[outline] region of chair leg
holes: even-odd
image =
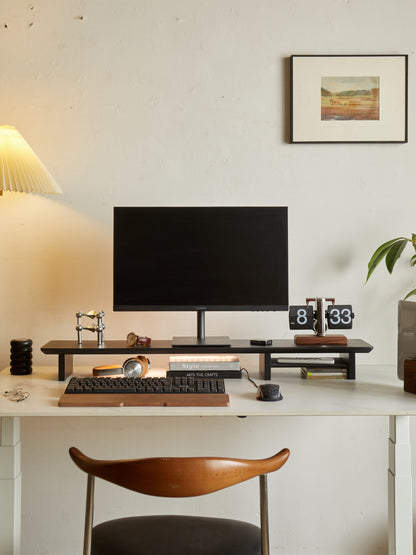
[[[94,490],[95,476],[88,474],[87,489],[85,518],[84,535],[83,555],[90,555],[91,551],[92,528],[93,522],[94,500]]]
[[[269,555],[269,530],[268,507],[268,502],[267,479],[267,475],[259,475],[260,485],[260,507],[261,533],[262,551],[262,555]]]

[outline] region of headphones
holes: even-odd
[[[116,365],[110,365],[98,366],[93,368],[93,376],[103,376],[115,374],[122,374],[126,377],[144,377],[150,367],[150,362],[148,358],[139,354],[138,356],[132,358],[128,358],[123,364],[122,366]]]

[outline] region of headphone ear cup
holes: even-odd
[[[127,377],[144,377],[148,370],[149,366],[149,360],[145,357],[139,354],[139,356],[127,359],[123,364],[122,369],[123,374]]]
[[[136,358],[142,365],[142,372],[141,377],[144,377],[147,373],[149,369],[150,365],[150,362],[148,358],[142,355],[138,355]]]

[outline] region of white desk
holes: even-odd
[[[41,416],[96,416],[130,417],[150,416],[154,417],[203,416],[227,417],[236,416],[388,416],[390,422],[388,487],[389,507],[389,555],[413,555],[411,475],[409,431],[409,416],[416,416],[416,396],[403,391],[403,384],[396,377],[395,368],[369,366],[358,368],[356,380],[301,380],[295,371],[275,370],[271,380],[280,383],[284,397],[283,402],[271,403],[260,402],[255,399],[256,389],[244,378],[240,380],[228,380],[225,384],[230,397],[230,407],[99,407],[59,408],[57,402],[67,383],[56,381],[56,367],[36,368],[31,376],[11,376],[7,368],[0,375],[0,393],[20,385],[30,392],[30,398],[19,403],[13,402],[1,395],[0,400],[1,433],[0,448],[0,496],[2,503],[0,510],[0,552],[4,555],[20,555],[20,512],[21,480],[20,455],[20,417]],[[75,374],[82,374],[82,369],[76,369]],[[253,371],[253,378],[258,379]]]

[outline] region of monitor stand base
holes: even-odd
[[[209,336],[204,338],[192,337],[185,337],[177,336],[172,338],[172,346],[185,347],[211,346],[220,347],[225,347],[231,345],[231,339],[227,336]]]

